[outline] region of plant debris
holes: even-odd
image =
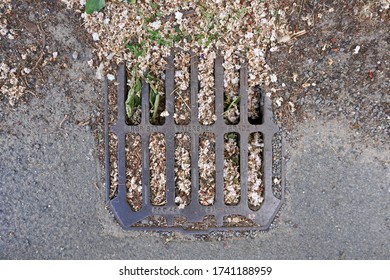
[[[151,199],[151,203],[154,205],[165,205],[166,201],[166,160],[165,156],[166,148],[165,136],[161,133],[152,133],[150,137],[149,147],[150,159],[150,177]]]
[[[261,204],[264,198],[263,195],[264,188],[263,183],[263,149],[264,145],[261,133],[258,132],[250,134],[248,141],[248,199],[249,205],[254,208],[258,208]]]
[[[175,135],[175,191],[175,202],[181,210],[187,205],[188,205],[190,201],[191,185],[191,158],[190,154],[191,140],[190,136],[187,134],[179,133]]]
[[[140,135],[136,134],[127,134],[126,137],[126,174],[127,199],[134,211],[140,210],[142,206],[142,150],[141,139]]]
[[[216,170],[215,165],[215,135],[212,133],[202,133],[199,138],[199,156],[198,160],[199,174],[199,202],[201,205],[208,206],[213,205],[215,197],[215,174]]]
[[[229,133],[224,136],[225,143],[224,148],[224,200],[226,205],[237,205],[240,199],[240,158],[239,139],[238,134],[234,133]]]

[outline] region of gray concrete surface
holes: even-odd
[[[53,91],[45,100],[34,99],[32,104],[36,110],[21,108],[11,114],[10,119],[21,121],[0,136],[0,197],[0,259],[147,259],[151,258],[198,259],[311,259],[390,259],[389,233],[390,229],[390,181],[388,147],[373,147],[368,143],[364,144],[359,141],[359,136],[349,130],[345,122],[336,120],[326,126],[319,121],[312,121],[302,125],[295,134],[301,139],[288,147],[290,157],[287,167],[287,187],[286,202],[272,230],[258,234],[254,239],[232,238],[221,241],[206,242],[179,236],[167,243],[156,234],[123,232],[104,207],[104,191],[100,178],[94,140],[91,132],[70,124],[63,128],[57,127],[65,109],[54,105],[62,99],[61,95]],[[55,108],[50,114],[48,108]]]
[[[57,14],[58,22],[49,23],[46,36],[51,43],[50,48],[59,51],[59,59],[66,57],[71,61],[73,52],[78,52],[78,59],[64,67],[59,64],[45,69],[48,80],[39,91],[43,98],[36,97],[15,109],[4,107],[0,115],[0,259],[247,259],[390,259],[390,160],[389,143],[379,145],[349,129],[349,121],[340,117],[326,123],[319,118],[296,124],[286,148],[288,152],[286,201],[271,231],[259,233],[253,238],[235,237],[207,242],[190,237],[178,236],[169,241],[153,233],[123,232],[104,205],[104,188],[97,153],[97,142],[92,133],[94,127],[79,125],[87,121],[99,118],[98,111],[102,99],[100,85],[91,79],[95,74],[86,63],[92,56],[91,49],[73,38],[75,25],[69,21],[69,16],[62,11]]]

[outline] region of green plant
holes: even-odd
[[[149,34],[148,38],[152,41],[158,42],[156,43],[159,45],[168,46],[172,46],[173,44],[173,40],[170,40],[163,37],[160,31],[161,30],[151,30],[147,28],[146,29]]]
[[[96,11],[99,11],[104,8],[106,4],[105,1],[106,0],[88,0],[86,1],[85,12],[88,14],[90,14]]]
[[[144,46],[144,42],[140,42],[142,43],[129,43],[128,42],[127,47],[134,56],[135,58],[139,58],[140,56],[144,56],[146,54],[146,50]]]
[[[145,76],[145,80],[149,85],[150,89],[149,98],[149,102],[152,109],[153,114],[152,115],[152,123],[156,123],[158,115],[158,109],[160,105],[160,95],[158,91],[158,81],[156,77],[155,77],[150,73],[146,73]]]
[[[140,78],[136,67],[134,67],[132,73],[130,80],[130,87],[127,98],[125,104],[126,113],[128,118],[131,120],[137,107],[141,105],[141,95],[142,83]]]
[[[225,107],[226,109],[223,114],[225,114],[235,105],[237,105],[240,99],[240,96],[238,96],[238,97],[233,100],[232,100],[228,98],[227,97],[227,101],[225,101]]]

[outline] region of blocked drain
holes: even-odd
[[[279,165],[280,170],[275,173],[275,155],[282,157],[282,153],[273,151],[273,138],[279,130],[273,121],[270,100],[268,96],[258,94],[261,100],[260,121],[254,124],[248,120],[248,105],[247,67],[243,63],[239,75],[239,108],[240,116],[238,124],[227,124],[224,119],[224,87],[223,58],[217,56],[214,67],[215,109],[216,121],[211,125],[202,125],[198,120],[198,94],[199,90],[198,71],[198,57],[192,56],[191,61],[190,86],[190,120],[185,124],[177,124],[174,119],[175,106],[174,85],[175,68],[173,56],[167,58],[167,65],[165,73],[165,108],[167,113],[164,122],[160,125],[150,124],[149,103],[149,88],[147,83],[143,82],[141,104],[142,108],[140,124],[130,125],[126,122],[125,103],[127,84],[125,65],[121,65],[118,70],[117,89],[118,114],[116,123],[110,126],[108,119],[108,88],[106,79],[105,86],[105,142],[107,199],[111,209],[123,228],[129,230],[179,230],[185,232],[205,233],[214,230],[263,230],[268,229],[282,203],[284,190],[283,165]],[[150,147],[151,139],[162,145],[160,165],[164,165],[164,175],[155,177],[151,177],[151,160],[159,160],[159,156],[151,156]],[[188,156],[187,169],[187,181],[176,181],[175,173],[178,169],[177,157]],[[199,153],[208,143],[209,137],[214,143],[205,151],[213,156],[214,165],[209,173],[204,167],[205,160],[199,158]],[[237,176],[231,176],[230,182],[225,169],[230,168],[227,159],[229,155],[236,168]],[[131,201],[138,200],[138,204],[129,203],[129,182],[141,182],[138,191],[132,190]],[[114,135],[117,157],[109,148],[109,135]],[[112,196],[112,165],[118,170],[115,174],[116,194]],[[161,185],[163,189],[163,196],[156,195],[156,186],[151,187],[152,181]],[[260,152],[260,165],[253,164],[248,160]],[[260,176],[261,186],[254,186],[250,179],[254,176]],[[180,150],[175,150],[175,145],[184,139],[188,143]],[[128,172],[131,165],[141,165],[138,172]],[[177,184],[190,186],[188,190],[177,188]],[[262,142],[253,147],[249,146],[254,140]],[[234,195],[232,200],[226,199],[230,191]],[[275,196],[275,182],[278,183],[278,194]],[[229,141],[233,143],[227,152],[226,145]],[[262,193],[256,193],[253,189],[260,189]],[[136,149],[127,157],[130,149]],[[282,158],[277,158],[278,162],[282,162]],[[179,203],[183,197],[185,202]],[[279,174],[278,179],[273,174]],[[234,183],[238,188],[233,188]]]

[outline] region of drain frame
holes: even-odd
[[[197,64],[199,59],[195,56],[191,57],[190,88],[191,119],[188,125],[176,125],[173,117],[174,107],[174,56],[166,57],[167,63],[165,77],[165,87],[166,109],[169,113],[163,125],[154,125],[150,123],[149,106],[149,88],[146,82],[142,82],[141,103],[142,113],[140,125],[130,125],[126,123],[125,102],[127,80],[125,65],[121,64],[118,68],[117,89],[118,114],[116,123],[109,125],[108,86],[107,77],[104,82],[104,110],[106,197],[106,201],[117,220],[125,230],[172,231],[193,234],[206,234],[212,231],[243,230],[268,230],[284,201],[285,175],[283,140],[282,141],[281,185],[282,191],[281,199],[276,198],[272,191],[272,138],[279,130],[273,119],[270,97],[263,94],[262,124],[250,124],[248,117],[248,72],[246,63],[242,65],[240,71],[239,87],[240,105],[240,120],[238,124],[226,124],[223,116],[224,82],[223,57],[216,57],[214,66],[215,86],[215,114],[218,118],[213,125],[202,125],[198,120],[198,93],[199,89]],[[150,197],[149,174],[149,141],[150,135],[155,132],[164,133],[166,143],[166,204],[162,206],[155,206],[151,204]],[[181,210],[175,203],[174,138],[175,133],[186,133],[190,135],[191,143],[191,189],[190,203]],[[126,198],[126,163],[125,140],[127,134],[137,134],[141,135],[142,155],[142,208],[138,211],[133,211]],[[210,206],[201,205],[198,198],[199,180],[198,155],[199,151],[199,135],[205,132],[215,133],[215,191],[214,204]],[[240,177],[241,195],[238,205],[225,205],[224,200],[223,176],[224,166],[224,137],[225,133],[237,133],[240,138]],[[264,141],[263,158],[263,164],[264,200],[258,210],[251,210],[248,204],[248,138],[250,134],[256,132],[261,132]],[[118,162],[118,192],[114,198],[109,199],[110,180],[109,133],[114,133],[118,140],[117,158]],[[199,230],[188,230],[183,227],[174,227],[174,217],[184,216],[188,222],[202,222],[204,217],[209,215],[214,215],[217,226]],[[224,218],[230,215],[243,215],[259,226],[223,226]],[[145,226],[134,226],[135,223],[151,216],[165,216],[167,227]]]

